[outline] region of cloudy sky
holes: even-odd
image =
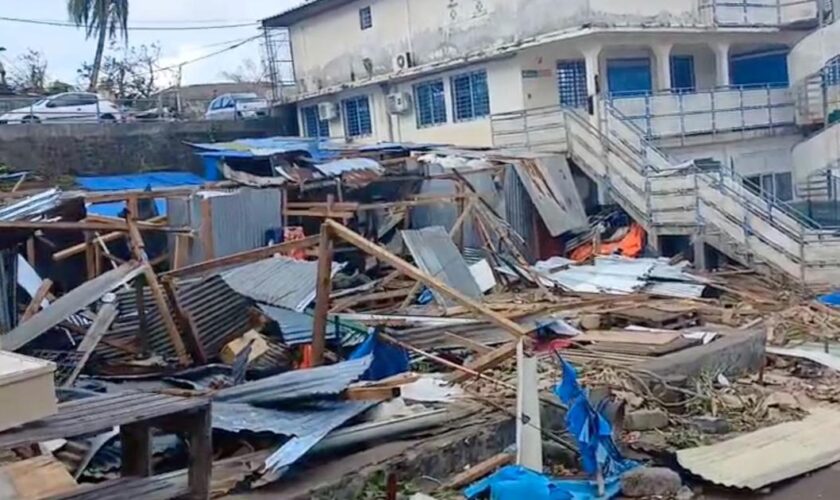
[[[259,34],[257,20],[274,15],[303,2],[299,0],[131,0],[129,26],[157,27],[162,26],[206,26],[212,24],[234,24],[254,22],[253,26],[229,29],[185,31],[130,31],[129,45],[159,43],[162,49],[161,67],[176,65],[225,48],[247,38]],[[70,27],[40,26],[0,20],[0,45],[7,50],[0,55],[9,73],[13,71],[17,56],[30,48],[41,51],[48,61],[48,77],[78,84],[76,72],[83,62],[92,60],[95,49],[95,40],[86,40],[83,30]],[[221,71],[234,70],[247,58],[259,63],[261,55],[261,41],[257,40],[225,53],[184,67],[183,84],[222,81]],[[55,21],[67,21],[66,0],[0,0],[0,17],[8,17]],[[160,75],[161,79],[171,81],[174,74]]]

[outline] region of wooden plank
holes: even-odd
[[[77,488],[77,484],[64,465],[51,455],[44,455],[7,464],[0,468],[0,498],[9,499],[13,498],[28,499],[48,498]]]
[[[210,487],[213,464],[212,423],[210,406],[208,405],[194,415],[184,419],[188,433],[189,454],[188,465],[188,482],[190,490],[190,498],[202,500],[210,498]]]
[[[516,353],[517,342],[510,342],[486,354],[477,357],[473,360],[464,366],[473,372],[479,372],[495,367],[512,358]],[[455,383],[462,382],[471,378],[471,374],[468,372],[462,372],[451,374],[448,378],[450,382]]]
[[[316,289],[316,302],[313,323],[312,358],[312,366],[320,366],[323,362],[324,351],[326,343],[326,332],[330,299],[332,263],[333,244],[328,226],[323,224],[320,231]]]
[[[24,323],[37,313],[40,309],[43,302],[49,293],[53,283],[51,279],[44,279],[36,291],[35,295],[30,302],[20,318],[19,323]]]
[[[401,392],[399,387],[385,386],[375,386],[368,387],[358,386],[352,387],[351,385],[344,393],[345,399],[353,401],[371,400],[376,401],[384,401],[400,397]]]
[[[214,270],[231,266],[240,265],[264,259],[279,253],[285,253],[295,250],[309,248],[315,246],[318,242],[318,236],[311,236],[306,238],[260,248],[210,260],[161,274],[163,277],[182,278],[189,276],[198,275]]]
[[[480,355],[486,354],[494,350],[488,346],[475,341],[448,331],[444,331],[443,335],[462,345],[465,348],[472,350]]]
[[[81,243],[67,248],[53,254],[52,259],[55,261],[61,261],[85,251],[86,243]],[[124,231],[114,231],[100,236],[99,239],[104,243],[108,243],[127,236]],[[158,223],[166,220],[166,216],[161,216],[145,221],[148,223]],[[188,237],[188,235],[183,235],[179,233],[176,233],[176,238],[181,237]]]
[[[445,484],[444,488],[449,489],[459,489],[487,476],[499,468],[513,463],[515,459],[514,455],[507,453],[500,453],[490,458],[471,467],[465,471],[458,474]]]
[[[26,242],[26,250],[27,260],[32,267],[35,267],[36,263],[36,252],[35,241],[34,237],[29,237]]]
[[[82,353],[81,357],[76,364],[71,374],[66,380],[64,384],[65,387],[71,387],[76,379],[83,369],[97,345],[113,323],[117,316],[118,308],[116,303],[104,303],[98,312],[96,317],[86,333],[84,337],[77,347],[77,352]]]
[[[173,254],[172,270],[177,270],[186,266],[188,261],[189,247],[191,240],[191,236],[178,234],[175,237],[175,248]]]
[[[200,202],[200,209],[201,219],[199,233],[203,251],[203,256],[205,260],[211,260],[215,258],[215,251],[213,237],[212,207],[210,198],[203,198]]]
[[[325,223],[333,234],[378,259],[388,263],[408,276],[449,297],[480,315],[485,316],[493,323],[509,332],[515,337],[527,336],[528,331],[519,325],[496,313],[489,308],[456,290],[451,288],[437,279],[376,244],[372,243],[353,231],[329,219]]]
[[[13,230],[18,229],[61,231],[97,231],[120,232],[129,232],[128,224],[118,223],[76,222],[60,221],[51,222],[43,221],[0,221],[0,230],[5,229]],[[139,224],[138,229],[145,232],[186,233],[192,233],[192,228],[186,227],[174,227],[155,225],[151,225]]]
[[[178,296],[172,279],[163,279],[162,285],[167,295],[175,313],[175,317],[186,340],[185,344],[188,349],[190,354],[195,362],[203,365],[208,363],[208,358],[192,317],[189,314],[183,307]]]

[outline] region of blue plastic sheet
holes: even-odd
[[[520,466],[505,466],[492,475],[466,488],[462,492],[467,499],[472,499],[489,492],[490,500],[588,500],[598,498],[597,486],[594,481],[567,479],[554,479]],[[618,495],[620,491],[620,482],[617,476],[605,480],[605,494],[602,498],[612,498]]]
[[[108,176],[76,177],[76,184],[89,191],[104,192],[110,191],[155,189],[202,185],[206,182],[203,178],[189,172],[154,172],[149,173]],[[88,208],[88,212],[103,216],[118,217],[126,207],[125,201],[93,204]],[[166,215],[166,201],[162,199],[155,199],[157,214]]]
[[[371,365],[362,377],[365,380],[381,380],[388,377],[409,371],[409,357],[407,352],[403,349],[397,346],[381,341],[375,333],[371,332],[367,339],[355,349],[348,359],[358,359],[373,354],[373,360]]]
[[[834,307],[840,307],[840,291],[836,291],[829,294],[818,297],[818,301],[823,304]]]

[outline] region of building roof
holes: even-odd
[[[353,2],[355,0],[309,0],[300,5],[276,15],[262,20],[263,27],[286,27],[306,19],[329,11]]]

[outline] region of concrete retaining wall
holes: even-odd
[[[16,170],[27,170],[51,179],[65,175],[112,174],[164,169],[202,172],[201,161],[184,142],[213,142],[247,138],[287,135],[297,135],[295,109],[279,111],[278,116],[262,120],[199,122],[164,122],[109,124],[41,124],[0,126],[0,162]]]

